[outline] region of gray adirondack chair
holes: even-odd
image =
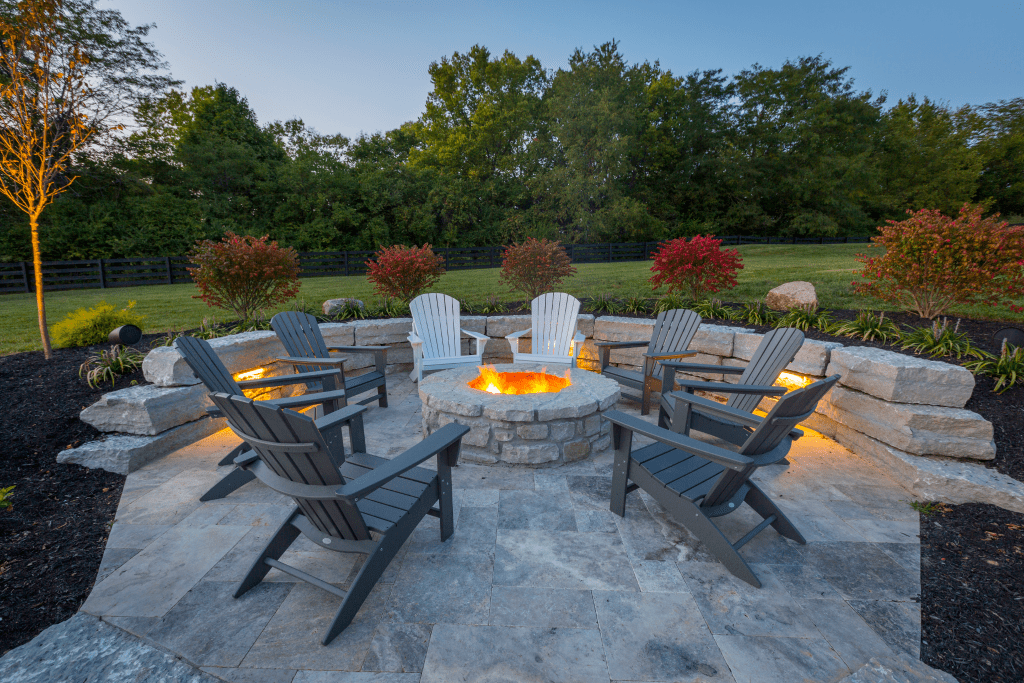
[[[788,394],[781,398],[764,418],[707,401],[703,408],[723,421],[731,421],[744,429],[745,437],[733,452],[651,424],[639,418],[617,411],[609,411],[604,415],[611,423],[615,453],[610,509],[624,517],[626,494],[640,487],[666,508],[676,521],[687,527],[736,576],[758,588],[760,581],[737,551],[769,525],[785,537],[804,545],[806,541],[792,523],[750,477],[758,468],[781,461],[790,449],[795,426],[812,414],[818,402],[840,377],[835,375]],[[715,518],[735,512],[745,502],[764,520],[733,544],[714,523]],[[634,433],[654,439],[655,443],[631,452]]]
[[[569,294],[549,292],[536,297],[531,303],[532,324],[530,328],[505,336],[511,347],[513,362],[564,363],[577,367],[577,359],[586,337],[577,330],[580,302]],[[531,353],[519,352],[519,339],[527,333],[531,333]]]
[[[272,567],[342,598],[342,603],[321,641],[326,646],[349,624],[378,580],[418,523],[428,514],[440,518],[440,539],[445,540],[454,533],[451,468],[457,464],[462,437],[470,428],[450,423],[391,461],[360,452],[366,448],[361,417],[367,407],[352,405],[318,419],[239,396],[216,393],[211,398],[227,417],[232,428],[253,450],[236,458],[236,463],[272,489],[293,498],[297,507],[259,554],[234,594],[236,598],[260,583]],[[331,584],[345,580],[341,575],[322,580],[279,561],[300,534],[324,549],[348,553],[365,553],[367,557],[347,592]],[[342,435],[342,426],[348,424],[353,453],[346,455]],[[436,457],[436,472],[417,466]]]
[[[730,394],[726,406],[751,414],[764,396],[780,396],[786,392],[785,388],[772,386],[786,366],[791,362],[802,345],[804,337],[803,332],[794,328],[777,328],[765,334],[747,366],[742,368],[673,361],[665,361],[661,364],[667,369],[663,382],[665,386],[677,386],[689,394],[697,390]],[[674,399],[670,397],[671,391],[663,391],[659,412],[659,425],[680,433],[687,433],[692,429],[720,436],[725,432],[734,432],[738,429],[734,424],[722,421],[710,415],[697,405],[677,413]],[[732,374],[739,374],[740,378],[736,384],[698,380],[675,380],[674,371]]]
[[[621,397],[641,402],[641,415],[647,415],[650,411],[651,391],[660,391],[662,384],[656,377],[659,362],[695,355],[697,351],[691,351],[687,348],[702,321],[701,315],[686,309],[675,309],[661,312],[657,317],[650,341],[597,341],[601,373],[632,389],[638,389],[642,392],[639,398],[625,393]],[[647,352],[643,354],[643,364],[640,372],[610,365],[610,352],[616,349],[637,348],[647,346]],[[671,380],[675,375],[674,369],[664,367],[663,371],[670,380],[670,390],[672,389]]]
[[[289,311],[276,314],[271,320],[271,325],[289,355],[278,360],[292,364],[297,374],[306,374],[327,369],[336,369],[341,375],[341,386],[347,395],[343,406],[352,401],[353,397],[376,388],[377,394],[357,402],[363,405],[377,400],[380,407],[387,407],[386,374],[386,355],[388,346],[327,346],[315,317],[305,313]],[[331,351],[350,353],[373,353],[376,369],[354,377],[345,377],[343,365],[346,359],[331,357]]]
[[[412,332],[408,338],[413,351],[414,368],[411,377],[418,382],[426,372],[473,365],[478,366],[483,364],[483,355],[489,336],[463,329],[461,325],[460,301],[444,294],[428,293],[417,297],[409,304],[413,322]],[[476,341],[475,354],[462,355],[461,334],[471,337]]]
[[[182,336],[173,345],[208,391],[242,395],[244,389],[288,386],[302,383],[306,384],[308,393],[302,395],[269,400],[266,403],[289,408],[300,408],[322,404],[325,413],[331,413],[345,405],[345,391],[337,388],[335,382],[340,373],[336,370],[331,369],[308,373],[301,378],[296,376],[272,377],[241,381],[236,381],[207,341],[192,337]],[[255,478],[253,474],[235,468],[202,496],[201,502],[222,498]],[[220,466],[229,465],[245,448],[244,442],[231,451],[219,462]],[[211,418],[223,415],[215,405],[206,409]]]

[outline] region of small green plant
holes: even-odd
[[[89,357],[79,368],[79,377],[84,376],[90,387],[99,388],[100,384],[108,380],[113,387],[118,377],[133,372],[141,367],[145,355],[130,346],[114,345],[108,350],[103,350],[96,354]]]
[[[861,310],[855,320],[834,324],[830,330],[832,334],[859,338],[863,341],[872,341],[893,342],[899,340],[902,334],[900,328],[891,320],[887,320],[883,311],[879,316],[868,310]]]
[[[827,312],[819,312],[810,304],[803,306],[790,309],[776,324],[777,327],[792,327],[806,332],[812,328],[823,331],[827,331],[831,326],[833,321],[831,315]]]
[[[257,311],[250,319],[240,321],[235,325],[226,329],[221,336],[257,331],[267,331],[272,329],[271,323],[265,316],[262,311]]]
[[[926,516],[930,516],[938,512],[946,510],[943,504],[939,502],[930,502],[910,501],[909,506],[919,513]]]
[[[179,330],[173,326],[166,334],[151,341],[149,345],[151,349],[159,347],[166,347],[173,346],[174,341],[185,334],[184,330]]]
[[[118,310],[112,305],[102,301],[93,307],[78,309],[67,315],[65,319],[55,324],[51,330],[51,335],[54,347],[59,348],[94,345],[106,341],[111,331],[123,325],[130,324],[141,327],[145,316],[134,311],[135,302],[131,300],[124,309]]]
[[[655,305],[654,312],[659,313],[670,310],[686,308],[689,306],[689,302],[680,295],[672,294],[667,294],[658,299]]]
[[[626,297],[622,308],[627,312],[634,314],[645,314],[650,312],[652,308],[651,302],[645,297],[639,294],[633,294]]]
[[[291,306],[292,311],[303,313],[317,317],[322,317],[322,309],[315,304],[307,301],[303,298],[296,299]]]
[[[213,339],[230,333],[229,331],[225,331],[223,327],[218,324],[214,318],[210,318],[204,317],[199,328],[191,333],[191,336],[202,339],[207,340]]]
[[[1007,344],[1004,340],[999,357],[977,350],[978,359],[966,362],[964,366],[973,373],[992,377],[997,379],[992,391],[999,395],[1019,383],[1024,385],[1024,346],[1018,347]]]
[[[332,314],[329,319],[336,322],[340,322],[352,319],[362,319],[366,318],[368,314],[365,308],[351,301],[345,304]]]
[[[12,504],[10,498],[15,486],[13,485],[8,487],[0,488],[0,510],[6,510],[12,507]]]
[[[477,307],[480,313],[486,315],[500,314],[506,312],[507,308],[506,304],[500,300],[497,296],[492,294],[487,297],[484,303]]]
[[[616,313],[622,311],[622,306],[620,302],[610,294],[599,294],[590,298],[586,305],[585,311],[593,313]]]
[[[734,312],[731,308],[724,305],[721,300],[713,298],[692,303],[691,308],[703,318],[708,319],[730,320],[734,317]]]
[[[959,332],[959,319],[953,329],[949,329],[948,320],[944,318],[941,324],[936,320],[931,327],[917,328],[903,335],[901,349],[910,349],[919,354],[926,354],[932,357],[945,356],[954,356],[959,359],[966,355],[974,356],[978,355],[978,351],[971,343],[967,334]]]
[[[769,308],[764,300],[757,300],[759,301],[745,303],[743,307],[737,314],[736,319],[741,320],[750,324],[763,325],[773,325],[779,317],[776,313]]]
[[[396,298],[389,297],[385,297],[375,312],[381,317],[395,318],[408,316],[410,312],[409,304]]]

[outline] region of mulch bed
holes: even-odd
[[[56,452],[100,437],[96,430],[78,420],[78,412],[112,388],[90,389],[78,375],[78,367],[88,356],[106,345],[89,348],[57,350],[53,361],[45,362],[39,352],[0,356],[0,379],[9,399],[0,415],[0,486],[17,485],[12,498],[14,508],[0,514],[0,654],[27,641],[47,627],[73,615],[91,590],[124,482],[124,476],[54,462]],[[921,518],[922,660],[957,677],[961,682],[996,683],[1024,680],[1024,589],[1024,515],[986,505],[943,506]],[[966,407],[994,423],[998,457],[987,466],[1024,481],[1024,388],[1016,387],[1000,396],[991,392],[992,379],[978,376],[974,394]],[[990,337],[1006,323],[962,320],[960,329],[967,332],[976,346],[997,353]],[[898,350],[892,346],[809,332],[810,338]],[[144,381],[140,372],[117,380],[116,389]],[[917,326],[924,323],[915,316],[891,315],[896,322]],[[832,311],[836,319],[851,319],[856,311]],[[763,332],[770,328],[741,324]]]

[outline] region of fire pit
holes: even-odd
[[[611,448],[610,425],[600,416],[619,400],[618,382],[578,368],[560,375],[561,369],[548,374],[543,366],[531,364],[509,364],[480,369],[474,368],[449,370],[425,377],[419,384],[425,436],[445,425],[455,422],[471,427],[471,431],[462,440],[462,458],[472,462],[554,466],[582,459]]]

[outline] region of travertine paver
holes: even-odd
[[[787,466],[766,467],[755,476],[811,541],[803,547],[766,530],[741,550],[765,584],[759,591],[736,579],[662,509],[641,491],[629,495],[625,519],[608,511],[612,453],[544,470],[462,464],[453,473],[456,532],[445,544],[439,541],[437,519],[423,520],[349,628],[326,648],[318,640],[338,605],[338,598],[275,571],[261,587],[236,601],[230,594],[257,552],[290,509],[289,501],[254,481],[221,500],[203,504],[197,497],[228,470],[215,465],[236,440],[223,432],[129,474],[97,585],[83,610],[163,647],[222,680],[282,683],[407,683],[480,680],[613,681],[837,681],[873,659],[920,653],[918,516],[907,504],[914,497],[873,465],[812,432],[795,444]],[[389,408],[371,407],[365,415],[368,451],[391,458],[421,440],[421,413],[415,385],[398,374],[389,378]],[[332,553],[300,539],[283,559],[343,587],[351,581],[363,558]],[[729,538],[738,538],[760,519],[747,508],[719,520]],[[632,404],[617,407],[638,414]]]

